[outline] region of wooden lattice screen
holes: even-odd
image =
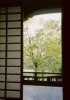
[[[7,7],[5,8],[0,8],[0,100],[22,100],[22,75],[23,59],[23,35],[22,37],[23,33],[23,23],[22,19],[23,21],[22,7]]]

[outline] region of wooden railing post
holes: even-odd
[[[34,76],[34,80],[37,81],[37,72],[35,72]]]

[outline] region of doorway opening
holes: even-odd
[[[62,14],[61,11],[56,11],[50,12],[49,10],[46,14],[43,10],[43,13],[37,12],[38,13],[33,13],[32,16],[29,17],[28,20],[24,21],[23,25],[24,27],[24,35],[23,39],[24,43],[23,49],[24,55],[23,54],[24,59],[23,64],[24,64],[23,71],[23,77],[24,81],[23,86],[24,100],[26,100],[26,97],[28,97],[29,99],[29,94],[33,92],[29,92],[29,91],[33,91],[36,97],[37,98],[32,97],[32,98],[30,97],[30,100],[36,100],[38,99],[39,100],[40,92],[36,89],[42,89],[43,91],[43,93],[46,92],[46,97],[42,100],[46,100],[48,97],[48,100],[49,100],[50,94],[52,99],[53,100],[51,93],[54,89],[54,94],[56,90],[61,92],[57,92],[56,96],[54,100],[56,100],[57,94],[60,97],[59,100],[63,100],[62,97],[63,97],[62,92],[62,32],[61,28],[62,24],[61,22],[62,18]],[[51,91],[48,95],[48,93],[49,92],[45,91],[44,92],[45,85],[47,89],[45,90]],[[52,85],[54,87],[51,87]],[[34,96],[32,95],[30,95],[30,96]],[[43,84],[44,86],[42,86]],[[49,85],[50,87],[48,87]],[[58,87],[55,87],[56,86]]]

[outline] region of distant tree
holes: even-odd
[[[61,40],[61,26],[59,21],[50,20],[46,21],[45,22],[42,18],[39,23],[40,23],[42,27],[36,30],[35,31],[34,35],[32,36],[31,37],[27,31],[24,34],[24,67],[30,68],[35,70],[36,71],[44,71],[57,72],[61,72],[62,62],[62,49],[61,45],[62,47]]]

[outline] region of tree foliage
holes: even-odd
[[[39,23],[41,26],[41,28],[38,28],[34,31],[33,36],[30,36],[27,28],[25,33],[24,31],[24,56],[23,54],[24,58],[24,67],[30,69],[32,69],[36,71],[42,71],[57,72],[61,72],[62,64],[62,47],[60,46],[62,46],[61,42],[62,44],[61,39],[61,25],[59,21],[51,20],[45,21],[44,19],[40,19]]]

